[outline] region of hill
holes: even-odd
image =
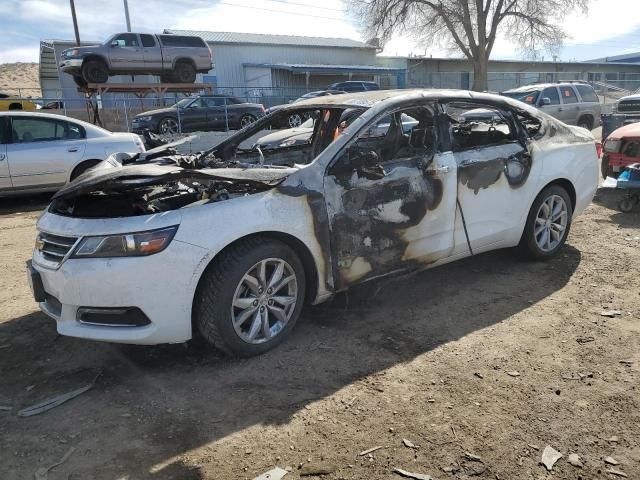
[[[18,96],[29,97],[40,97],[41,93],[39,81],[38,63],[5,63],[0,65],[0,92],[7,93]]]

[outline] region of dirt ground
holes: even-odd
[[[35,223],[47,197],[0,202],[0,479],[31,479],[38,468],[55,464],[74,448],[64,463],[50,470],[48,479],[251,479],[275,466],[292,469],[284,480],[299,478],[302,473],[326,469],[328,479],[395,479],[394,467],[443,479],[608,479],[640,477],[640,213],[617,213],[612,196],[601,191],[589,209],[575,222],[567,246],[555,260],[545,263],[526,263],[508,250],[486,254],[412,276],[365,286],[327,305],[306,309],[292,337],[274,351],[255,359],[233,360],[195,346],[136,347],[111,345],[57,336],[54,323],[38,311],[27,287],[24,264],[29,257],[35,234]],[[34,417],[17,417],[18,410],[84,385],[101,371],[94,388],[71,401]],[[539,462],[546,444],[564,454],[549,473]],[[576,453],[584,467],[570,465],[568,456]],[[621,315],[608,318],[601,312],[620,309]],[[367,456],[359,453],[376,446],[384,447]],[[610,455],[619,465],[604,463]],[[417,447],[405,447],[403,439]]]

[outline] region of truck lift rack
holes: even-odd
[[[206,83],[104,83],[100,84],[96,83],[90,83],[85,86],[78,88],[78,91],[84,93],[87,103],[87,108],[89,113],[89,117],[94,124],[102,126],[102,121],[100,117],[96,96],[101,96],[107,93],[131,93],[141,100],[150,94],[155,94],[164,106],[164,97],[166,93],[177,93],[190,94],[205,91],[213,95],[214,84]]]

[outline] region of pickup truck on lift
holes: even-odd
[[[113,36],[101,45],[77,47],[65,50],[61,54],[60,68],[66,73],[71,74],[78,85],[82,87],[89,83],[107,83],[109,76],[118,75],[151,74],[160,75],[162,82],[193,83],[196,78],[196,73],[205,73],[212,69],[212,51],[201,37],[166,34],[120,33]]]

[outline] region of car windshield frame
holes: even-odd
[[[200,97],[188,97],[178,101],[174,106],[177,108],[188,108],[193,102],[199,98]]]

